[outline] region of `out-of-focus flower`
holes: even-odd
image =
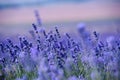
[[[67,79],[70,80],[77,80],[79,79],[75,76],[71,76]]]

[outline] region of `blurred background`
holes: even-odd
[[[64,32],[70,32],[74,33],[77,30],[76,25],[80,23],[85,23],[89,31],[93,32],[94,30],[101,33],[102,34],[108,34],[110,35],[115,34],[119,34],[120,28],[120,0],[0,0],[0,36],[5,35],[3,36],[24,35],[28,35],[29,33],[28,31],[32,29],[32,23],[36,23],[36,18],[34,12],[36,10],[38,10],[41,20],[43,26],[47,29],[49,29],[55,26],[56,25],[58,25],[61,31]]]

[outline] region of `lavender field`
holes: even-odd
[[[61,35],[61,31],[59,30],[58,26],[56,26],[52,29],[46,31],[41,24],[37,25],[33,23],[33,25],[32,23],[33,30],[28,31],[28,34],[29,32],[32,38],[28,38],[27,36],[19,36],[16,43],[14,40],[16,38],[1,40],[0,43],[0,80],[120,80],[120,36],[118,32],[117,34],[119,35],[109,36],[105,38],[107,39],[100,39],[100,34],[95,31],[92,33],[86,30],[86,24],[82,23],[78,24],[76,28],[76,32],[79,34],[75,36],[74,34],[70,33],[65,33]]]
[[[84,0],[43,0],[23,0],[19,1],[13,0],[8,1],[0,0],[0,80],[120,80],[120,13],[119,9],[120,5],[120,0]]]

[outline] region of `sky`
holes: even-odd
[[[31,23],[35,21],[34,10],[38,10],[39,13],[43,22],[46,23],[62,22],[77,21],[95,20],[110,19],[119,19],[120,17],[120,9],[119,11],[120,4],[119,0],[85,0],[51,0],[0,0],[0,24],[4,25],[17,24],[22,24]],[[43,4],[45,5],[42,5]]]
[[[95,2],[100,3],[98,2],[109,3],[111,2],[114,3],[118,2],[117,3],[119,2],[120,4],[120,0],[0,0],[0,9],[12,8],[16,8],[30,6],[45,6],[49,5],[53,4],[51,5],[62,3],[84,3],[91,2]]]

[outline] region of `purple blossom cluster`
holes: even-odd
[[[1,41],[0,44],[0,80],[120,80],[120,38],[116,36],[112,36],[103,41],[98,37],[100,36],[95,30],[92,35],[85,29],[86,25],[82,23],[78,25],[79,40],[76,40],[76,38],[74,38],[68,33],[64,34],[66,35],[61,35],[57,27],[56,26],[54,30],[51,30],[47,33],[43,28],[41,31],[40,23],[39,21],[39,28],[37,25],[33,24],[32,23],[33,29],[30,33],[33,38],[33,40],[28,39],[25,37],[19,37],[18,41],[20,42],[18,43],[14,43],[14,40],[7,39],[6,41]],[[38,16],[37,11],[36,14]]]

